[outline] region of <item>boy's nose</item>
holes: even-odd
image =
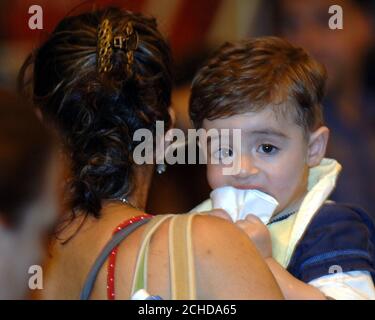
[[[235,176],[238,178],[245,178],[256,174],[260,171],[259,170],[255,165],[253,160],[250,156],[246,155],[244,155],[238,159],[239,163],[237,163],[239,170],[237,174]]]

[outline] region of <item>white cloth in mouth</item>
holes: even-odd
[[[234,222],[245,218],[249,214],[256,215],[264,224],[268,223],[278,204],[277,200],[269,195],[258,190],[251,189],[249,190],[242,190],[229,186],[225,186],[216,189],[211,192],[210,195],[214,209],[222,209],[228,212]]]

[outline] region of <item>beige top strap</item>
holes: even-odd
[[[148,251],[151,238],[154,233],[161,224],[171,217],[169,228],[169,259],[171,279],[171,298],[174,300],[196,300],[196,281],[194,259],[193,246],[191,234],[192,230],[192,218],[199,213],[192,214],[170,215],[160,215],[153,218],[147,225],[142,237],[141,247],[138,254],[132,286],[131,296],[140,289],[147,289]]]
[[[195,215],[200,213],[176,215],[171,219],[169,229],[169,243],[170,263],[171,285],[171,298],[174,300],[196,300],[196,281],[193,246],[191,234],[192,230],[192,220]]]
[[[166,220],[174,215],[160,215],[156,216],[150,220],[147,224],[142,237],[140,250],[139,250],[136,264],[131,293],[131,297],[136,292],[141,289],[147,289],[147,268],[148,256],[149,244],[152,236],[159,226]]]

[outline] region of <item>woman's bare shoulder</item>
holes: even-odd
[[[282,298],[281,292],[265,262],[245,233],[234,224],[221,218],[207,214],[196,214],[192,221],[192,237],[197,285],[197,291],[198,299],[277,299]],[[150,249],[151,263],[155,262],[155,267],[151,273],[154,277],[151,281],[153,289],[161,285],[164,289],[167,283],[160,283],[160,273],[168,279],[168,267],[163,262],[168,258],[169,219],[157,231],[154,244]]]
[[[281,292],[276,282],[266,264],[260,254],[245,233],[234,224],[224,219],[215,216],[207,215],[197,215],[194,220],[192,231],[196,261],[196,265],[199,272],[197,275],[197,281],[201,299],[278,299],[282,298]]]

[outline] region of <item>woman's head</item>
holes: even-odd
[[[172,124],[169,112],[171,88],[171,61],[169,47],[158,30],[154,19],[115,8],[110,8],[63,19],[58,25],[49,38],[33,55],[33,93],[34,103],[39,107],[43,117],[55,125],[60,132],[71,163],[70,200],[72,209],[86,211],[98,218],[101,207],[101,201],[105,199],[113,199],[128,195],[132,192],[134,167],[132,153],[136,144],[132,138],[135,131],[141,128],[151,129],[155,133],[155,122],[159,120],[164,121],[167,127]],[[105,34],[101,31],[105,22]],[[105,64],[103,69],[103,54]]]

